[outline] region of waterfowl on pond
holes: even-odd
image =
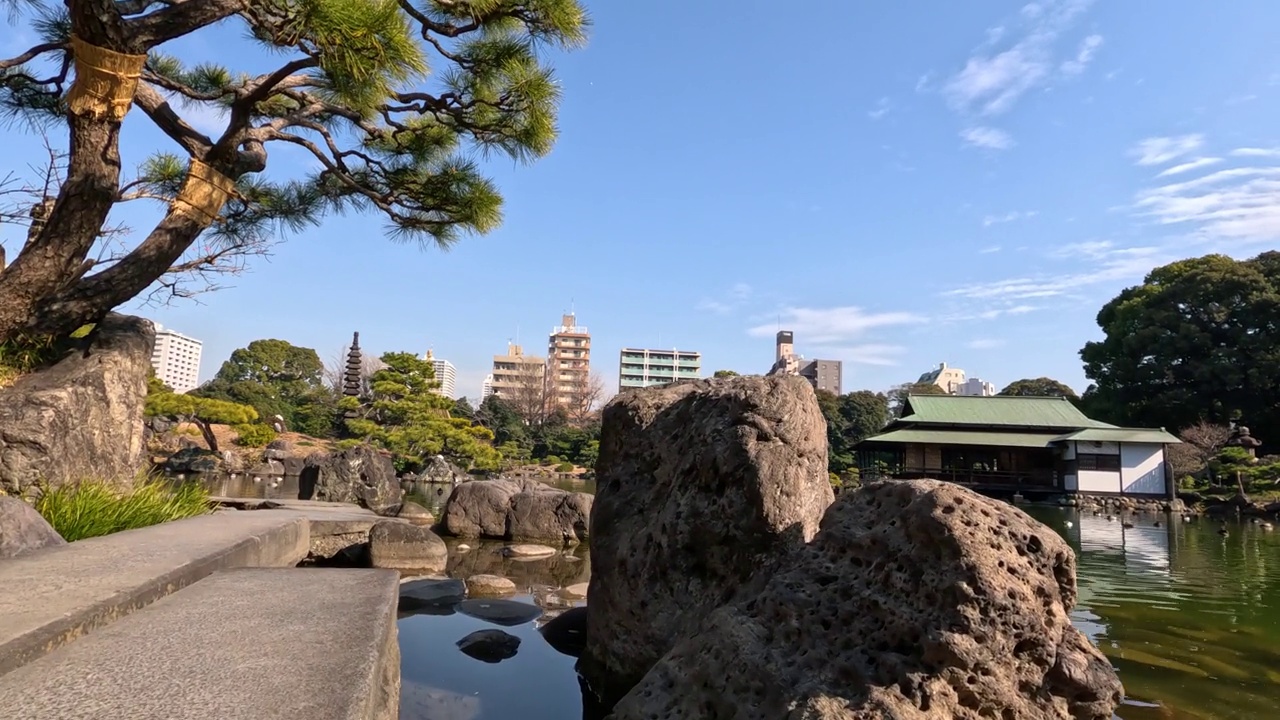
[[[1225,537],[1229,535],[1229,532],[1224,522],[1217,531],[1218,534]]]
[[[1112,515],[1109,514],[1106,516],[1106,520],[1109,521],[1114,521],[1115,519]]]
[[[1269,531],[1273,529],[1273,524],[1269,522],[1262,522],[1259,527],[1264,531]]]
[[[1128,521],[1122,521],[1122,527],[1125,528],[1134,528],[1135,526],[1134,524]]]
[[[1065,523],[1065,527],[1069,529],[1073,527],[1073,523],[1070,521],[1066,521]]]
[[[1153,523],[1153,527],[1161,527],[1162,523],[1158,520]]]

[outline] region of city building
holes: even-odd
[[[153,323],[155,330],[155,342],[151,359],[151,363],[158,378],[177,393],[184,393],[198,387],[202,349],[202,341],[163,327],[160,323]]]
[[[545,381],[546,361],[540,356],[524,355],[521,345],[509,344],[507,354],[494,356],[490,385],[491,393],[513,404],[523,414],[530,417],[540,414],[545,406]]]
[[[937,367],[921,375],[916,384],[931,384],[937,386],[949,395],[954,395],[974,397],[991,397],[996,395],[996,390],[993,384],[977,378],[968,378],[964,370],[948,366],[944,361]]]
[[[876,435],[867,438],[855,446],[860,475],[864,480],[876,478],[906,479],[927,478],[953,482],[983,491],[1011,495],[1017,491],[1028,497],[1045,497],[1062,493],[1175,498],[1175,480],[1167,468],[1166,447],[1181,442],[1163,429],[1117,427],[1087,417],[1066,398],[1012,397],[973,397],[938,395],[909,395],[900,417]]]
[[[794,333],[790,331],[778,331],[776,338],[776,346],[775,363],[767,375],[794,375],[806,378],[817,390],[822,390],[838,395],[842,394],[842,362],[838,360],[807,360],[794,353]]]
[[[681,380],[698,378],[701,370],[701,353],[691,351],[639,349],[633,348],[623,348],[620,353],[619,391],[672,383]]]
[[[482,383],[482,389],[481,400],[482,402],[493,394],[493,389],[494,375],[490,372],[484,379]]]
[[[553,328],[549,338],[547,367],[550,374],[548,378],[548,399],[551,406],[572,409],[585,401],[590,385],[590,335],[587,327],[577,325],[575,314],[562,315],[562,325]]]
[[[440,385],[436,392],[451,399],[456,397],[456,369],[453,364],[446,360],[435,357],[432,350],[428,350],[424,360],[432,363],[435,379]]]

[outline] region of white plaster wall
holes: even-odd
[[[1121,476],[1123,492],[1130,494],[1164,495],[1167,491],[1165,475],[1163,446],[1158,444],[1138,443],[1123,443],[1121,450]]]
[[[1121,491],[1121,473],[1110,471],[1087,471],[1081,470],[1078,477],[1078,491],[1088,493],[1092,492],[1103,493],[1116,493]]]

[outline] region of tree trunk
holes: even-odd
[[[218,442],[209,423],[199,418],[193,418],[193,421],[197,426],[201,432],[210,450],[215,453],[219,452]]]

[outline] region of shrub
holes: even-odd
[[[575,467],[572,463],[568,462],[561,462],[554,467],[557,472],[564,473],[572,472]]]
[[[554,455],[550,455],[538,461],[541,466],[550,466],[557,465],[562,461],[559,457]]]
[[[197,483],[189,482],[177,486],[163,480],[147,479],[125,492],[117,491],[110,483],[100,480],[89,480],[45,490],[35,503],[35,508],[63,538],[70,542],[204,514],[210,511],[209,492]]]
[[[256,448],[264,446],[276,439],[277,434],[272,427],[260,423],[236,425],[234,428],[238,435],[236,444],[246,447]]]

